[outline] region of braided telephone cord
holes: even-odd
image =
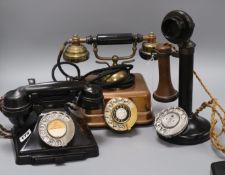
[[[12,138],[12,134],[11,130],[6,129],[4,126],[0,124],[0,138],[6,138],[11,139]],[[0,98],[0,110],[2,113],[3,99],[5,98],[1,97]]]
[[[225,146],[221,143],[220,138],[224,133],[225,135],[225,110],[220,104],[216,98],[210,93],[206,86],[195,71],[194,70],[194,74],[197,79],[207,94],[210,96],[210,97],[212,99],[207,102],[203,102],[201,106],[197,109],[195,113],[197,114],[202,111],[207,107],[211,108],[212,111],[211,116],[210,122],[211,124],[210,133],[210,137],[212,145],[217,149],[224,153],[225,153]],[[217,131],[216,127],[218,120],[221,122],[222,126],[221,130],[219,131]],[[219,113],[222,112],[223,114],[222,116],[221,113]],[[220,112],[219,111],[220,109]]]
[[[3,101],[4,98],[0,96],[0,111],[2,111]]]

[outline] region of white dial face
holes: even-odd
[[[62,120],[56,119],[57,120],[53,120],[49,122],[47,128],[48,132],[51,136],[55,138],[59,138],[63,137],[66,133],[67,129],[66,125]]]
[[[116,113],[116,117],[120,120],[122,120],[126,119],[128,114],[127,113],[126,109],[122,108],[118,108],[120,109],[117,109]]]

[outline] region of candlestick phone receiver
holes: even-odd
[[[159,78],[158,86],[156,91],[153,93],[153,97],[156,101],[163,102],[171,102],[177,99],[178,97],[178,93],[174,88],[172,84],[171,78],[170,67],[170,56],[172,53],[172,46],[167,43],[157,43],[156,41],[156,37],[154,33],[150,33],[148,38],[144,43],[143,41],[142,47],[139,51],[140,57],[146,60],[154,59],[152,60],[158,60]]]
[[[31,164],[54,163],[63,163],[67,161],[82,159],[99,155],[98,154],[98,147],[78,107],[89,109],[94,109],[101,108],[103,104],[103,98],[102,91],[100,87],[83,82],[62,81],[60,82],[52,82],[23,86],[11,91],[7,92],[4,97],[2,103],[2,111],[14,125],[12,132],[13,139],[16,155],[16,164]]]
[[[178,53],[174,56],[179,56],[179,101],[178,103],[180,108],[173,108],[167,109],[163,111],[156,117],[155,124],[158,135],[164,140],[172,143],[185,145],[189,145],[201,143],[209,139],[209,134],[210,126],[209,122],[205,119],[192,112],[193,81],[194,52],[195,48],[195,43],[190,40],[195,25],[192,19],[188,14],[184,12],[179,10],[175,10],[167,14],[163,20],[161,28],[162,32],[166,39],[173,43],[178,45],[179,49]]]

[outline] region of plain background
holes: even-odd
[[[65,40],[75,33],[83,36],[100,33],[116,33],[129,32],[146,34],[150,32],[155,32],[160,42],[166,42],[161,33],[161,22],[164,16],[171,10],[180,9],[185,11],[191,15],[196,25],[192,39],[196,42],[195,68],[209,88],[222,104],[225,104],[224,77],[225,53],[224,49],[225,41],[225,25],[224,21],[225,13],[224,8],[225,0],[157,0],[153,1],[147,0],[53,0],[0,0],[0,95],[19,86],[27,84],[27,79],[33,77],[39,82],[50,81],[51,77],[50,73],[52,66],[56,63],[56,59],[59,49]],[[209,141],[203,144],[192,146],[177,146],[166,143],[158,139],[153,126],[136,128],[129,133],[120,135],[113,133],[108,129],[92,130],[99,146],[100,156],[82,161],[67,163],[61,166],[52,165],[36,166],[16,166],[14,160],[14,154],[11,141],[0,139],[0,166],[1,172],[9,174],[86,174],[104,174],[113,175],[117,174],[180,175],[208,175],[210,171],[210,164],[215,161],[222,161],[224,157],[213,149]],[[144,61],[137,54],[133,72],[139,72],[143,74],[151,93],[156,89],[158,81],[158,73],[157,62]],[[114,54],[122,55],[129,54],[131,46],[109,46],[99,48],[101,54],[110,56]],[[194,88],[193,109],[197,108],[202,102],[209,99],[195,79]],[[89,61],[79,65],[83,74],[93,69],[104,67],[95,63],[95,59],[92,52]],[[172,58],[171,63],[172,78],[175,88],[178,83],[178,59]],[[157,112],[169,106],[176,106],[177,102],[166,104],[158,103],[153,100],[153,111]],[[0,122],[11,128],[11,125],[4,116],[0,113]],[[206,110],[201,115],[210,119],[210,111]],[[75,73],[68,66],[68,72]],[[93,49],[88,45],[89,51]]]

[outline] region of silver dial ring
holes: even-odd
[[[66,112],[60,111],[53,111],[46,113],[42,113],[40,116],[41,118],[38,125],[38,130],[41,140],[48,145],[52,147],[65,147],[73,138],[75,134],[75,127],[74,123],[72,119]]]

